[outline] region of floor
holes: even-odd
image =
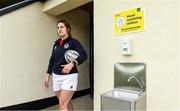
[[[82,111],[84,110],[89,111],[87,110],[92,111],[93,109],[93,99],[89,96],[91,95],[87,95],[85,96],[79,97],[75,99],[72,100],[73,106],[75,111],[80,111],[81,110]],[[55,110],[58,111],[58,105],[54,105],[56,106],[53,106],[46,108],[40,111],[48,111],[46,110],[50,111],[54,110],[53,111]]]

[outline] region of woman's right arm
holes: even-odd
[[[53,47],[52,53],[50,58],[48,67],[47,74],[51,75],[52,74],[52,70],[55,59],[54,61],[54,50],[55,44]]]
[[[49,62],[47,73],[45,79],[44,84],[47,89],[48,86],[48,82],[49,84],[50,77],[52,73],[52,70],[54,62],[54,49],[55,45],[54,44],[51,56]]]

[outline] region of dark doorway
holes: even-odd
[[[90,53],[89,61],[90,59],[89,63],[90,61],[89,66],[89,71],[90,85],[90,93],[91,97],[93,97],[94,87],[94,34],[93,29],[94,31],[94,27],[93,14],[94,16],[93,11],[94,13],[93,8],[93,1],[91,2],[86,4],[79,7],[81,9],[89,13],[90,21],[89,27],[90,27],[89,33],[90,41],[90,50],[89,55]]]

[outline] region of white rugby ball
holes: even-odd
[[[73,50],[67,50],[65,53],[65,60],[69,63],[73,61],[79,57],[79,53],[77,51]]]

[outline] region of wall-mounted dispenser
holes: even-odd
[[[123,55],[132,55],[132,47],[131,38],[121,38],[121,44],[120,42],[121,47],[121,51]]]

